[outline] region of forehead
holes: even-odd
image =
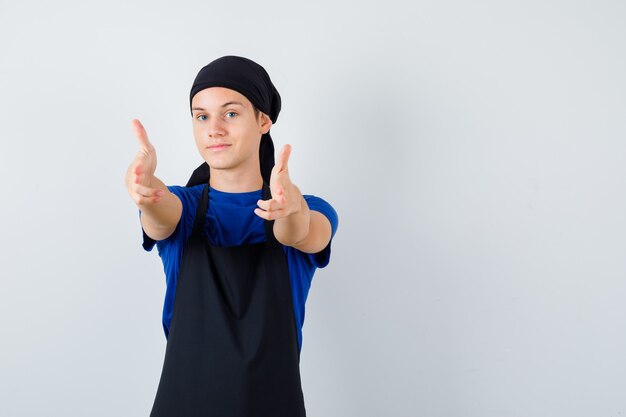
[[[224,104],[230,102],[240,102],[244,107],[248,108],[252,106],[250,102],[243,94],[231,89],[223,87],[210,87],[199,91],[192,99],[192,107],[201,107],[205,109],[218,108]]]

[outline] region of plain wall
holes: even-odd
[[[324,2],[103,1],[9,2],[0,0],[0,174],[2,178],[0,316],[0,416],[148,416],[164,362],[165,340],[161,324],[165,279],[158,251],[144,252],[137,209],[124,187],[124,175],[138,149],[130,119],[140,118],[159,155],[156,175],[169,185],[183,185],[201,160],[193,140],[187,95],[197,71],[216,57],[233,54],[249,57],[266,67],[284,102],[272,134],[276,147],[291,143],[290,178],[304,193],[324,197],[338,211],[339,223],[329,266],[316,272],[307,303],[301,363],[303,389],[309,417],[449,416],[478,417],[618,416],[626,414],[626,353],[626,219],[626,24],[626,3],[615,1],[340,1]]]

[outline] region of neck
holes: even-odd
[[[262,175],[259,170],[255,172],[249,170],[246,172],[236,172],[225,170],[210,168],[210,186],[219,191],[234,193],[238,193],[256,191],[262,189],[263,183]]]

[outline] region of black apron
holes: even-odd
[[[203,191],[196,214],[193,231],[183,251],[162,372],[150,417],[306,417],[299,368],[299,350],[288,266],[282,246],[275,238],[273,232],[273,221],[264,220],[267,241],[237,246],[213,246],[202,236],[209,200],[207,183]],[[271,198],[269,187],[263,184],[263,200]]]

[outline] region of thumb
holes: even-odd
[[[277,166],[277,170],[280,172],[284,171],[288,171],[288,162],[291,151],[291,145],[287,144],[285,144],[282,148],[279,154],[279,160]]]
[[[138,140],[140,147],[146,151],[150,152],[154,149],[148,138],[147,133],[144,127],[141,122],[137,119],[132,119],[132,125],[134,133]]]

